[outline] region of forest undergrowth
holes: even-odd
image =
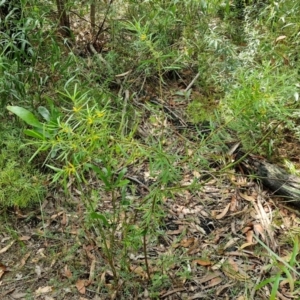
[[[4,2],[0,4],[1,18],[0,101],[0,299],[7,299],[240,299],[300,299],[299,268],[299,208],[282,197],[266,187],[257,174],[253,161],[265,162],[279,166],[291,175],[298,176],[300,167],[299,138],[299,21],[300,5],[294,1],[220,1],[133,0],[80,3],[69,0],[57,1],[57,6],[46,1],[28,0],[14,3],[8,12]]]

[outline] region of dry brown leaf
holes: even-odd
[[[275,41],[276,41],[276,43],[285,39],[287,37],[284,35],[280,35],[282,36],[277,37]]]
[[[194,243],[195,239],[196,238],[189,238],[187,239],[183,239],[180,243],[181,246],[185,248],[187,248]]]
[[[213,279],[214,278],[221,276],[221,272],[217,271],[216,272],[210,273],[206,275],[199,280],[197,280],[198,285],[199,284],[202,284],[207,282]]]
[[[191,263],[193,264],[197,264],[203,266],[211,266],[212,264],[209,260],[201,259],[196,259],[198,260],[195,260]]]
[[[237,238],[231,238],[226,244],[223,249],[225,250],[226,249],[231,247],[236,244],[236,242],[241,238],[235,237]]]
[[[1,263],[0,264],[0,280],[1,278],[6,271],[7,273],[7,267]]]
[[[103,272],[101,275],[100,279],[100,283],[103,284],[107,283],[106,282],[105,278],[106,274],[106,272]]]
[[[54,219],[62,215],[63,213],[64,215],[64,211],[62,211],[58,213],[51,216],[50,219]]]
[[[64,212],[62,216],[61,223],[60,221],[61,225],[65,226],[68,222],[68,219],[66,213]]]
[[[207,298],[207,294],[203,293],[204,292],[201,292],[197,293],[187,299],[191,300],[203,299]]]
[[[199,179],[201,176],[199,172],[194,170],[192,173],[195,178]]]
[[[143,278],[141,279],[146,279],[148,278],[147,274],[141,266],[130,266],[131,271],[141,277]]]
[[[222,294],[224,290],[234,285],[233,283],[229,283],[231,284],[227,284],[220,286],[222,287],[217,288],[216,292],[216,296],[218,296]]]
[[[231,204],[229,203],[220,214],[215,216],[216,219],[218,220],[223,218],[227,213],[229,209]]]
[[[222,271],[229,277],[236,280],[243,281],[247,280],[250,278],[248,274],[240,267],[238,265],[231,257],[229,257],[227,263],[222,265]]]
[[[1,243],[4,243],[6,241],[11,239],[12,238],[8,236],[3,238],[0,240]]]
[[[217,278],[213,278],[208,284],[205,288],[210,288],[215,286],[221,283],[222,282],[222,278],[220,277],[215,277]]]
[[[47,286],[43,287],[39,287],[35,292],[36,297],[37,296],[47,293],[51,292],[53,289],[53,287],[51,286]]]
[[[253,229],[256,234],[257,235],[261,235],[264,240],[265,238],[265,233],[263,228],[261,224],[254,224]]]
[[[13,245],[15,241],[10,242],[6,247],[5,247],[0,250],[0,254],[4,253]]]
[[[71,278],[72,277],[72,273],[69,268],[68,265],[65,265],[63,273],[63,277],[64,276],[68,278]]]
[[[79,293],[81,294],[85,294],[86,292],[85,284],[86,280],[79,279],[78,281],[77,279],[76,286],[76,287]]]
[[[230,256],[227,261],[230,266],[234,271],[238,272],[239,269],[237,264]]]
[[[38,265],[35,266],[35,271],[38,277],[40,277],[42,272],[41,267]]]
[[[27,241],[32,237],[30,236],[23,236],[19,238],[19,241]]]
[[[239,247],[239,250],[241,250],[247,247],[255,245],[257,243],[248,242],[243,244]]]
[[[214,265],[212,266],[212,270],[217,270],[221,268],[226,260],[226,258],[222,258],[221,260]]]
[[[24,266],[28,258],[30,257],[31,253],[32,252],[27,252],[29,253],[25,254],[23,258],[22,258],[19,266],[20,268]]]
[[[88,246],[83,245],[83,249],[85,250],[88,257],[88,258],[92,260],[92,261],[96,259],[94,254],[91,253],[92,250],[94,250],[95,246],[91,245],[86,245]]]
[[[14,292],[14,293],[10,295],[13,299],[27,299],[24,297],[28,296],[28,293],[18,292]]]
[[[252,230],[253,226],[247,226],[241,230],[242,233],[246,233],[250,230]]]
[[[237,199],[235,195],[234,194],[231,198],[230,207],[230,212],[234,212],[237,211]]]
[[[204,286],[206,287],[203,287],[203,290],[209,289],[221,283],[222,282],[222,278],[219,276],[217,277],[216,277],[210,280],[207,285]]]
[[[90,269],[89,280],[91,282],[92,282],[95,276],[95,269],[96,263],[96,259],[93,259],[91,263]]]
[[[182,225],[178,230],[173,230],[171,231],[169,230],[165,233],[168,235],[179,235],[183,232],[184,228]]]
[[[254,231],[250,230],[246,233],[246,239],[248,243],[253,243],[253,232]]]
[[[169,290],[169,291],[163,294],[161,294],[161,298],[164,298],[173,294],[176,293],[186,290],[186,288],[177,288],[175,289]],[[145,298],[145,295],[144,296]]]
[[[56,261],[56,258],[55,258],[51,261],[50,268],[51,268],[55,265]],[[59,254],[61,253],[56,253]]]
[[[254,202],[255,200],[256,199],[252,196],[249,196],[246,194],[239,192],[239,196],[243,199],[247,201]]]

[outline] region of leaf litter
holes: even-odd
[[[217,169],[211,171],[194,169],[184,165],[182,179],[179,183],[184,189],[174,193],[172,198],[165,197],[163,204],[165,214],[159,238],[155,241],[147,241],[149,270],[152,276],[161,276],[157,299],[252,299],[267,299],[271,292],[271,285],[267,285],[262,289],[255,289],[258,283],[276,273],[283,261],[289,261],[293,247],[291,243],[293,237],[292,233],[299,234],[299,213],[283,205],[256,181],[237,171],[216,175]],[[0,231],[0,299],[26,299],[30,290],[35,299],[150,299],[151,282],[145,268],[144,252],[131,253],[128,258],[127,272],[131,273],[131,279],[120,277],[116,284],[113,272],[110,270],[97,233],[86,221],[87,210],[80,200],[82,192],[70,186],[71,198],[67,200],[60,189],[43,201],[41,212],[37,210],[34,215],[18,209],[10,215],[14,235],[3,227]],[[174,133],[174,128],[168,118],[162,113],[150,124],[146,118],[141,125],[143,132],[151,136],[161,137],[162,133],[160,129],[164,127],[163,134],[166,148],[177,153],[185,153],[187,141]],[[127,177],[138,193],[127,196],[137,202],[150,192],[150,187],[159,175],[150,171],[148,161],[128,167]],[[278,299],[300,299],[299,291],[294,289],[288,281],[282,281],[279,287]],[[139,215],[137,203],[129,212],[121,216],[114,235],[121,250],[122,226],[123,222]],[[113,210],[110,195],[100,191],[102,201],[96,207],[103,213]],[[115,258],[116,271],[121,274],[123,263]],[[88,184],[96,186],[101,191],[101,184],[92,178]],[[197,151],[191,142],[189,152],[191,157]],[[162,259],[171,261],[166,269],[161,265]],[[196,181],[200,188],[195,190],[191,188]],[[293,274],[294,280],[298,280],[297,274]],[[107,247],[112,247],[109,241]],[[239,292],[233,295],[234,290]]]

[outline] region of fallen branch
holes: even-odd
[[[284,201],[289,202],[298,207],[300,207],[300,176],[292,175],[283,169],[273,164],[268,163],[264,161],[254,160],[256,159],[250,158],[256,170],[256,174],[261,181],[263,185],[269,188],[275,194],[283,197]]]

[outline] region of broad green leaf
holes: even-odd
[[[38,120],[31,112],[24,108],[17,106],[7,106],[7,109],[13,113],[15,114],[29,125],[34,126],[32,127],[42,128],[43,126],[44,125],[40,122]]]
[[[44,106],[39,106],[38,109],[39,114],[48,122],[50,121],[50,113],[47,108],[43,107]]]

